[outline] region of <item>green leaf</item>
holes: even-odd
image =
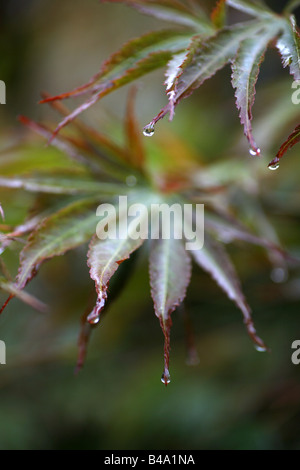
[[[90,244],[88,254],[88,265],[90,269],[90,276],[95,282],[97,294],[97,301],[94,308],[88,317],[88,321],[93,324],[98,323],[102,309],[103,309],[107,298],[107,292],[110,279],[123,261],[129,258],[131,254],[141,246],[145,239],[142,236],[136,237],[137,226],[135,220],[127,221],[127,209],[126,204],[124,207],[120,207],[115,211],[110,211],[105,219],[105,226],[107,229],[105,232],[104,227],[97,228],[97,236],[94,236]],[[134,202],[138,200],[143,203],[139,218],[139,224],[142,228],[146,224],[148,231],[148,212],[143,210],[151,203],[152,198],[138,193],[132,197]],[[116,225],[116,215],[118,212],[118,222]]]
[[[70,179],[60,176],[49,178],[51,177],[41,177],[29,178],[16,176],[13,178],[8,178],[0,177],[0,187],[16,189],[22,189],[33,192],[40,192],[54,194],[70,195],[91,194],[95,193],[102,197],[105,196],[120,194],[128,192],[129,188],[124,185],[111,183],[92,181],[94,180],[82,180],[74,178]]]
[[[211,19],[216,28],[219,29],[225,26],[226,18],[226,0],[217,0],[217,3],[211,14]]]
[[[265,52],[269,43],[276,35],[276,26],[272,25],[258,35],[244,40],[241,44],[236,57],[232,64],[232,85],[235,89],[236,105],[239,111],[241,123],[244,127],[244,133],[248,140],[250,145],[251,153],[259,156],[260,150],[257,146],[253,136],[251,123],[252,117],[252,108],[255,98],[255,87],[257,80],[261,63],[263,61]]]
[[[267,349],[263,341],[257,336],[251,316],[251,311],[246,301],[241,288],[240,283],[234,268],[227,254],[223,248],[222,244],[211,238],[206,231],[204,245],[201,250],[191,251],[191,253],[198,265],[210,274],[215,281],[227,295],[237,306],[242,312],[249,336],[257,347],[263,350]]]
[[[0,151],[0,172],[1,176],[11,176],[18,174],[28,173],[34,171],[38,168],[40,172],[57,171],[67,171],[70,167],[70,160],[66,155],[52,147],[41,149],[40,140],[37,145],[35,141],[27,145],[21,145],[10,147]],[[88,171],[81,165],[74,163],[71,168],[78,173],[85,173]]]
[[[181,2],[177,0],[106,0],[102,0],[103,2],[118,3],[124,3],[135,8],[142,13],[153,16],[161,20],[169,21],[176,24],[193,28],[201,32],[207,32],[213,30],[208,20],[205,16],[203,12],[200,13],[198,8],[197,14]]]
[[[300,124],[298,125],[297,125],[293,132],[289,135],[287,139],[281,146],[274,159],[269,163],[268,167],[271,169],[276,169],[278,168],[280,159],[283,157],[286,152],[296,144],[300,142]]]
[[[192,33],[188,31],[168,30],[162,30],[148,33],[138,38],[133,39],[124,44],[119,51],[115,53],[107,60],[103,64],[99,74],[96,79],[96,81],[103,78],[107,80],[115,80],[125,74],[141,67],[139,65],[142,60],[147,58],[149,54],[153,54],[159,52],[167,51],[171,53],[185,49],[187,46]],[[107,84],[100,84],[100,89]],[[142,69],[140,73],[144,73]]]
[[[53,133],[52,138],[65,126],[73,120],[82,112],[94,104],[100,99],[115,90],[152,71],[165,65],[172,56],[172,53],[185,49],[188,45],[191,33],[167,30],[148,33],[139,38],[131,40],[127,43],[117,52],[112,55],[102,66],[100,72],[93,77],[88,83],[70,92],[65,93],[40,101],[43,103],[55,100],[63,99],[89,92],[93,93],[92,97],[90,98],[62,120]]]
[[[88,241],[95,233],[97,221],[96,212],[96,204],[95,199],[89,199],[87,200],[77,201],[67,206],[50,216],[42,220],[29,237],[26,245],[20,254],[20,265],[16,281],[16,287],[21,290],[31,279],[35,275],[38,268],[44,261],[56,256],[62,255],[67,251],[76,247]]]
[[[260,0],[226,0],[226,4],[236,9],[253,16],[267,16],[269,17],[271,15],[275,16],[275,14],[269,9],[265,3]]]
[[[183,300],[186,294],[186,290],[190,280],[191,274],[191,266],[190,257],[184,247],[182,240],[174,239],[162,239],[153,240],[150,257],[150,277],[151,293],[154,304],[155,314],[159,319],[165,338],[164,357],[165,363],[163,377],[166,386],[169,381],[169,356],[170,338],[171,314],[175,309]]]
[[[191,41],[185,61],[180,67],[180,71],[174,81],[172,87],[169,83],[169,90],[175,91],[171,96],[169,104],[164,108],[160,112],[151,122],[148,126],[152,126],[169,112],[171,117],[174,115],[174,106],[178,104],[182,99],[188,97],[196,89],[202,85],[204,81],[210,78],[219,70],[235,57],[240,43],[244,39],[256,33],[263,28],[263,24],[258,20],[253,22],[241,23],[233,26],[225,28],[216,33],[216,35],[206,40],[201,36],[194,36]]]
[[[295,81],[300,80],[300,37],[296,27],[296,23],[294,17],[291,15],[290,19],[283,22],[283,33],[277,42],[276,46],[281,54],[283,67],[289,66],[290,70],[290,74],[294,76]]]
[[[52,135],[52,131],[46,127],[33,121],[25,116],[21,115],[18,118],[21,123],[39,135],[43,137],[48,141],[52,140],[52,145],[67,155],[70,159],[78,164],[84,165],[95,171],[99,173],[100,171],[99,162],[91,161],[82,154],[68,139],[59,137],[52,139]]]
[[[124,179],[124,170],[127,174],[128,169],[122,168],[116,168],[115,164],[116,162],[107,161],[107,153],[116,156],[120,162],[120,157],[124,159],[124,154],[122,150],[107,139],[96,132],[89,131],[87,127],[77,122],[77,126],[84,130],[89,136],[93,135],[93,139],[96,140],[96,148],[88,142],[74,139],[75,138],[58,136],[54,138],[53,133],[51,130],[44,126],[35,122],[24,116],[19,116],[20,122],[36,133],[48,140],[53,146],[57,148],[65,154],[67,154],[73,162],[79,163],[87,168],[96,175],[103,174],[117,178]]]

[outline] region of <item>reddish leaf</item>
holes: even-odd
[[[141,136],[140,128],[136,120],[134,109],[134,103],[137,90],[136,88],[132,88],[129,94],[126,113],[125,123],[125,127],[127,142],[129,161],[133,167],[143,170],[144,165],[145,161],[145,153],[143,144]]]
[[[97,228],[97,236],[94,236],[90,244],[88,254],[88,265],[90,269],[90,277],[95,281],[97,296],[98,296],[96,304],[94,308],[88,317],[88,321],[93,324],[99,323],[100,318],[100,314],[105,305],[109,283],[111,278],[122,262],[129,258],[131,254],[141,246],[145,239],[142,237],[136,237],[132,234],[137,231],[135,223],[127,223],[127,207],[119,207],[118,212],[118,223],[116,227],[116,212],[112,211],[105,220],[107,228],[107,233],[104,233],[104,227]],[[135,201],[137,197],[142,202],[144,207],[151,202],[149,197],[139,193],[132,196]],[[142,212],[139,219],[140,227],[145,223],[148,225],[148,213]]]
[[[205,242],[202,250],[190,251],[199,266],[209,273],[217,283],[224,291],[230,299],[234,301],[243,314],[245,324],[250,337],[259,350],[267,350],[267,348],[263,341],[258,337],[252,321],[250,308],[247,303],[242,292],[239,280],[230,259],[220,243],[214,240],[205,232]]]
[[[125,85],[138,78],[166,64],[174,52],[186,49],[191,33],[168,30],[148,33],[139,38],[133,39],[128,42],[117,52],[112,55],[102,66],[100,71],[84,86],[67,93],[51,97],[41,101],[43,103],[55,100],[64,99],[84,93],[91,92],[92,96],[67,116],[63,120],[55,130],[53,134],[52,138],[65,126],[72,121],[82,112],[94,104],[103,97],[120,87]]]
[[[174,82],[172,89],[174,92],[171,97],[171,102],[163,108],[160,112],[145,128],[153,128],[157,121],[161,119],[168,113],[173,114],[173,108],[184,98],[188,97],[208,79],[212,77],[217,71],[224,67],[227,63],[233,59],[237,52],[240,42],[250,35],[254,35],[258,30],[262,28],[262,23],[256,21],[243,24],[238,24],[231,27],[224,28],[216,33],[216,35],[206,39],[198,35],[193,37],[189,46],[187,55]]]
[[[275,157],[269,164],[268,166],[270,169],[274,169],[278,168],[280,159],[283,157],[286,152],[296,144],[300,142],[300,123],[289,136],[285,142],[283,143]]]
[[[41,264],[52,257],[62,255],[67,251],[76,247],[88,241],[95,232],[97,220],[95,210],[91,208],[96,204],[95,200],[89,200],[77,201],[65,207],[42,221],[30,235],[27,244],[21,252],[20,257],[20,265],[16,282],[16,287],[21,290],[32,278],[36,273]]]
[[[273,26],[253,37],[245,39],[241,44],[236,57],[232,63],[232,85],[235,89],[236,105],[240,112],[239,114],[241,122],[244,127],[244,133],[248,140],[250,145],[250,153],[256,155],[260,155],[260,150],[257,146],[254,140],[251,123],[252,117],[252,108],[255,98],[255,87],[257,80],[260,66],[264,58],[265,51],[269,43],[277,33]]]
[[[159,319],[165,337],[164,356],[164,370],[162,378],[163,383],[166,385],[170,382],[169,367],[170,329],[171,327],[171,314],[175,309],[182,302],[185,297],[187,287],[190,281],[191,271],[191,265],[190,258],[184,247],[182,240],[172,239],[160,239],[153,241],[150,258],[150,277],[151,293],[154,303],[155,314]]]
[[[226,18],[226,0],[217,0],[217,3],[211,14],[211,19],[213,23],[217,29],[224,27]]]

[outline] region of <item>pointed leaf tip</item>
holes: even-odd
[[[300,124],[298,125],[297,125],[293,132],[289,135],[287,139],[281,146],[275,157],[267,166],[271,169],[277,169],[279,165],[280,159],[284,156],[287,151],[295,145],[300,142]]]
[[[170,332],[172,323],[171,318],[171,314],[181,303],[185,297],[191,274],[191,262],[189,254],[187,253],[181,240],[172,238],[168,239],[160,239],[152,241],[149,270],[150,270],[150,278],[151,294],[154,304],[155,313],[159,320],[164,336],[164,370],[163,379],[166,386],[168,381],[170,350]]]
[[[217,2],[211,14],[211,19],[216,28],[218,29],[222,28],[225,24],[226,16],[226,0],[217,0]]]
[[[260,151],[254,139],[251,125],[252,117],[252,108],[254,103],[256,90],[255,86],[258,78],[260,66],[264,59],[265,52],[269,43],[276,35],[276,31],[273,25],[266,27],[266,30],[255,36],[242,41],[236,56],[232,63],[232,85],[235,90],[236,105],[239,111],[240,121],[244,128],[244,133],[247,138],[250,145],[250,154],[256,156],[260,156]]]
[[[192,37],[188,46],[183,62],[179,66],[173,57],[174,62],[170,61],[169,64],[173,65],[175,62],[175,67],[171,67],[171,71],[169,75],[173,79],[170,85],[168,75],[167,82],[170,87],[167,91],[169,94],[169,102],[155,117],[151,122],[152,126],[170,112],[171,119],[174,114],[174,110],[181,100],[188,97],[208,79],[214,75],[228,63],[233,60],[242,41],[263,28],[263,22],[257,21],[237,24],[229,27],[224,27],[208,38],[204,38],[203,35],[196,35]],[[183,58],[178,55],[177,58]]]
[[[127,202],[124,207],[120,204],[118,211],[112,210],[104,220],[105,224],[101,223],[101,227],[97,227],[96,234],[92,239],[89,246],[87,263],[90,270],[90,278],[95,281],[95,285],[98,298],[95,306],[89,317],[91,321],[98,323],[101,312],[105,305],[109,283],[111,278],[118,269],[121,263],[129,258],[133,252],[137,250],[143,243],[145,239],[137,233],[135,222],[127,223]],[[151,202],[150,196],[138,192],[132,196],[132,202],[138,200],[148,207]],[[148,224],[148,215],[147,211],[143,211],[139,216],[138,221],[141,228]]]
[[[264,342],[258,337],[252,321],[250,308],[247,303],[241,288],[240,282],[233,265],[222,245],[222,244],[211,238],[208,233],[205,233],[205,242],[203,248],[200,250],[193,250],[191,252],[197,264],[211,275],[216,282],[227,295],[229,299],[233,300],[243,315],[244,321],[249,335],[254,344],[262,348],[266,348]]]

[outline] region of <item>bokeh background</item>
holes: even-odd
[[[0,318],[0,337],[7,345],[7,365],[0,365],[0,449],[300,449],[300,367],[291,363],[291,343],[300,337],[300,270],[292,269],[284,283],[275,283],[270,261],[262,249],[241,243],[227,245],[242,282],[245,294],[252,308],[257,330],[271,348],[271,353],[257,353],[249,340],[239,312],[206,274],[194,266],[186,304],[193,324],[199,364],[190,367],[186,362],[185,320],[181,311],[174,312],[171,342],[171,384],[166,388],[160,382],[163,360],[163,338],[150,298],[147,257],[143,252],[133,268],[126,287],[110,307],[100,326],[93,332],[85,366],[78,375],[74,375],[80,319],[87,306],[93,287],[86,264],[86,246],[46,263],[27,289],[50,305],[50,314],[40,314],[14,299]],[[7,104],[0,107],[0,174],[12,163],[26,166],[26,156],[34,156],[38,167],[52,160],[68,166],[68,159],[28,134],[17,121],[17,114],[24,114],[33,119],[58,122],[54,112],[38,102],[42,90],[54,94],[69,90],[88,80],[99,68],[102,61],[125,41],[146,31],[160,28],[164,24],[121,5],[100,4],[97,0],[0,0],[0,78],[7,84]],[[258,142],[265,151],[258,163],[249,158],[247,144],[242,134],[231,88],[229,67],[219,73],[188,100],[179,105],[173,124],[162,122],[156,132],[158,141],[179,139],[197,155],[201,164],[207,165],[235,158],[257,193],[267,218],[284,247],[296,256],[300,254],[300,238],[299,147],[290,151],[278,171],[270,172],[266,166],[282,142],[299,121],[299,108],[291,104],[291,78],[287,70],[281,69],[280,58],[273,49],[267,53],[257,87],[257,99],[254,109],[254,128]],[[128,89],[122,89],[100,102],[82,117],[86,122],[116,139],[121,139],[121,127]],[[165,103],[166,99],[162,84],[164,71],[158,71],[138,82],[137,115],[142,128]],[[6,223],[15,223],[33,203],[33,196],[23,192],[1,191],[0,200],[6,212]],[[14,274],[18,264],[17,255],[9,249],[5,254],[5,261]],[[244,219],[256,217],[253,207],[244,203]],[[270,5],[279,11],[286,1],[269,1]],[[202,1],[208,10],[215,2]],[[147,142],[151,159],[151,143]]]

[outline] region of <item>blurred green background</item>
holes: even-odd
[[[292,341],[300,339],[299,314],[300,286],[299,269],[293,269],[285,283],[273,283],[270,275],[272,266],[262,249],[240,243],[228,246],[252,309],[257,330],[273,351],[269,354],[256,352],[247,336],[239,312],[206,274],[194,266],[186,304],[194,329],[199,365],[186,365],[185,321],[181,312],[174,312],[171,339],[171,383],[166,389],[160,382],[163,360],[163,338],[150,296],[146,253],[142,252],[133,269],[126,288],[112,304],[100,325],[93,333],[85,366],[78,375],[74,375],[80,319],[87,306],[93,287],[86,264],[86,247],[46,263],[27,289],[50,305],[50,314],[40,314],[14,299],[0,318],[0,337],[7,345],[7,365],[0,365],[0,449],[300,449],[300,367],[291,363]],[[121,5],[100,4],[97,0],[2,0],[0,4],[0,77],[7,85],[7,104],[0,107],[0,173],[7,164],[7,155],[24,166],[26,157],[34,155],[41,167],[50,159],[60,160],[62,167],[69,161],[37,139],[30,140],[16,119],[17,114],[24,114],[33,119],[57,122],[57,115],[45,106],[37,104],[42,90],[54,94],[69,90],[88,80],[99,68],[102,61],[125,41],[146,31],[160,28],[163,24]],[[156,134],[158,139],[175,134],[198,155],[202,164],[216,163],[235,156],[243,168],[245,181],[254,187],[267,215],[284,247],[297,256],[300,250],[299,146],[288,153],[278,171],[270,172],[266,166],[282,142],[299,121],[299,109],[291,103],[291,76],[283,69],[276,51],[270,50],[262,67],[254,110],[254,128],[258,142],[265,152],[257,163],[249,158],[247,144],[242,134],[231,88],[229,67],[225,69],[179,106],[173,123],[161,122]],[[119,140],[128,89],[122,89],[104,99],[83,116],[84,121]],[[166,102],[162,70],[138,81],[137,113],[141,129]],[[6,222],[13,224],[34,203],[33,195],[12,191],[0,192],[0,200],[6,211]],[[5,260],[14,274],[18,264],[17,254],[8,250]],[[249,220],[256,215],[245,203],[243,216]],[[271,1],[270,5],[279,10],[286,2]],[[150,156],[153,143],[147,141]],[[209,8],[214,2],[202,2]]]

